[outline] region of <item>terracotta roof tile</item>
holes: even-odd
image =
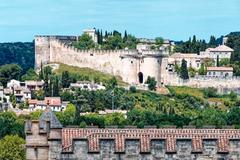
[[[140,152],[150,152],[150,144],[152,139],[166,140],[166,152],[176,152],[176,143],[177,139],[192,139],[192,152],[202,152],[202,139],[218,139],[218,152],[224,153],[228,151],[229,139],[240,139],[240,130],[230,129],[220,129],[222,130],[216,129],[96,129],[98,128],[92,129],[65,128],[62,131],[62,146],[64,152],[68,152],[72,151],[72,143],[73,139],[84,139],[88,140],[89,148],[89,152],[100,152],[99,139],[113,139],[115,142],[115,152],[125,152],[125,139],[136,139],[140,140]]]

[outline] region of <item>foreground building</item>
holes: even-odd
[[[107,160],[111,159],[118,160],[135,160],[144,159],[148,160],[161,159],[199,159],[203,160],[212,159],[231,159],[235,160],[240,159],[240,130],[234,129],[157,129],[153,128],[143,129],[130,128],[120,129],[108,129],[88,128],[84,129],[78,128],[63,128],[51,109],[47,108],[38,121],[28,121],[26,124],[26,152],[27,160],[100,160],[104,159]]]

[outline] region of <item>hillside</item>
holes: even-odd
[[[81,68],[73,66],[71,66],[64,64],[60,64],[58,69],[54,70],[55,73],[59,75],[61,75],[64,71],[68,71],[76,80],[88,80],[92,81],[93,80],[97,82],[101,82],[105,83],[110,80],[113,76],[110,74],[108,74],[98,71],[88,68]],[[120,79],[122,78],[117,76],[116,78],[118,83],[118,85],[123,86],[127,84]]]
[[[21,66],[23,70],[23,74],[24,73],[30,68],[33,68],[34,66],[34,60],[35,58],[34,53],[34,43],[32,42],[17,42],[13,43],[0,43],[0,66],[3,65],[8,64],[15,63]]]

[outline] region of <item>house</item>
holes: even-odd
[[[44,83],[43,79],[42,81],[25,81],[25,84],[28,89],[32,91],[33,90],[38,90],[43,89]]]
[[[24,87],[17,87],[13,89],[13,92],[16,97],[17,101],[17,103],[25,102],[26,101],[30,99],[31,99],[31,92],[28,88]]]
[[[41,110],[45,110],[47,107],[48,105],[51,109],[51,110],[56,112],[63,111],[66,109],[68,102],[61,102],[61,101],[60,97],[45,97],[45,99],[43,100],[29,100],[28,102],[30,111]]]
[[[233,49],[225,45],[221,45],[215,48],[208,48],[204,51],[199,53],[201,54],[199,55],[205,56],[209,58],[214,59],[216,62],[216,60],[218,56],[219,60],[225,59],[225,58],[229,59],[231,58],[231,54],[235,51]]]
[[[83,33],[89,35],[95,43],[98,43],[98,38],[97,37],[96,30],[94,29],[87,29],[83,30]]]
[[[100,90],[104,90],[106,89],[105,86],[104,86],[101,84],[99,84],[87,81],[77,81],[76,83],[72,83],[70,84],[70,88],[78,89],[83,90],[93,91]]]
[[[187,67],[189,68],[191,67],[198,70],[199,68],[200,70],[201,65],[204,61],[206,58],[205,56],[192,53],[186,54],[180,53],[176,53],[172,55],[168,58],[168,66],[166,66],[166,69],[171,72],[171,71],[175,70],[174,69],[175,64],[179,65],[180,67],[183,59],[187,62]]]
[[[233,68],[231,67],[207,67],[207,76],[212,77],[225,78],[229,78],[233,77]]]

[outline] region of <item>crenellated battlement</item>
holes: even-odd
[[[189,126],[182,129],[176,129],[175,127],[163,128],[158,129],[152,126],[141,129],[132,126],[124,128],[117,128],[113,127],[109,128],[98,128],[94,127],[88,128],[63,128],[53,112],[51,110],[47,109],[40,117],[39,121],[27,121],[25,126],[26,136],[26,144],[27,160],[46,160],[57,159],[61,160],[68,159],[118,159],[116,160],[125,159],[169,159],[173,158],[178,159],[231,159],[236,160],[240,159],[240,130],[236,129],[195,129]]]

